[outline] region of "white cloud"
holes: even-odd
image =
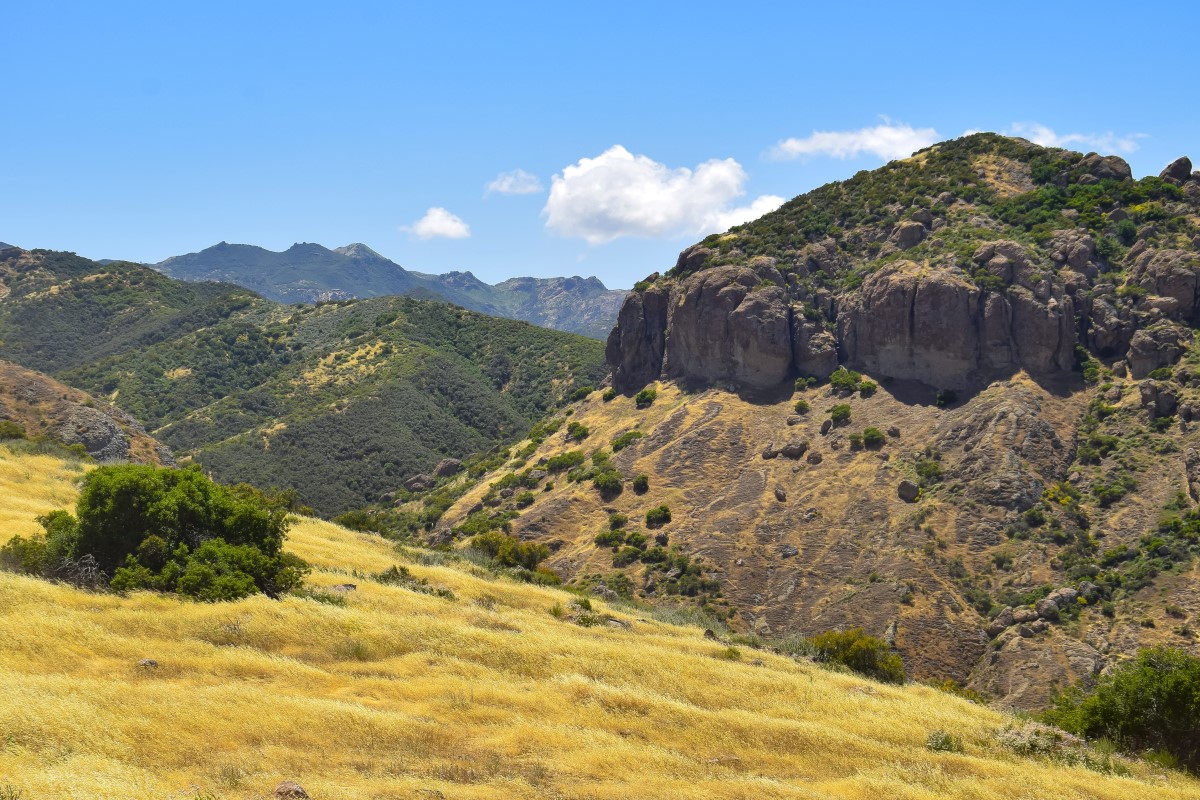
[[[939,138],[936,130],[932,128],[914,128],[910,125],[894,124],[885,118],[884,123],[873,127],[849,131],[814,131],[810,136],[803,138],[789,138],[778,143],[769,154],[775,159],[786,160],[814,156],[827,156],[842,159],[854,158],[866,153],[887,161],[908,157],[916,151],[934,144]]]
[[[785,202],[785,198],[773,195],[762,195],[746,206],[731,209],[716,215],[713,230],[722,231],[758,218],[777,209]]]
[[[1090,149],[1105,153],[1119,152],[1130,153],[1139,149],[1138,139],[1148,138],[1146,133],[1136,133],[1117,135],[1111,132],[1097,133],[1075,133],[1059,134],[1047,126],[1034,122],[1012,123],[1009,129],[1009,135],[1022,137],[1042,146],[1078,149]]]
[[[430,207],[423,217],[410,226],[404,226],[400,229],[422,240],[437,238],[464,239],[470,237],[470,227],[461,218],[442,207]]]
[[[593,246],[624,237],[666,237],[683,234],[694,235],[717,232],[770,211],[782,204],[782,198],[763,195],[744,208],[730,208],[731,202],[745,194],[743,187],[748,175],[735,159],[709,160],[692,169],[684,168],[672,169],[643,155],[634,155],[622,146],[616,144],[595,158],[583,158],[553,177],[549,196],[543,211],[547,228],[563,236],[580,237]]]
[[[485,195],[493,193],[513,195],[523,195],[540,193],[545,189],[537,176],[518,168],[512,171],[501,173],[485,187]]]

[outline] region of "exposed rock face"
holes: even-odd
[[[783,288],[783,277],[772,267],[759,268],[720,267],[701,272],[684,281],[668,315],[670,335],[664,357],[663,373],[675,378],[708,382],[726,380],[752,387],[776,386],[788,376],[792,361],[790,309]]]
[[[882,376],[917,380],[941,388],[965,388],[992,374],[1025,369],[1034,374],[1068,372],[1074,365],[1076,303],[1061,284],[1049,280],[1018,244],[1002,241],[981,248],[974,260],[1006,284],[1006,290],[983,292],[958,270],[926,269],[911,262],[896,262],[870,275],[859,290],[839,302],[810,295],[807,315],[773,265],[710,268],[676,282],[629,294],[605,353],[614,371],[614,388],[629,393],[662,376],[707,384],[722,382],[759,389],[777,386],[795,374],[825,377],[840,361]],[[1094,243],[1088,235],[1061,237],[1054,255],[1065,265],[1093,272]],[[1114,309],[1101,303],[1101,337],[1111,348],[1124,350],[1129,329]],[[811,310],[825,306],[836,321],[836,337]]]
[[[630,292],[620,310],[617,324],[609,335],[606,347],[606,359],[613,368],[613,386],[618,391],[633,391],[658,378],[662,367],[668,307],[671,297],[670,289],[653,285],[646,290]]]
[[[432,473],[438,477],[446,477],[454,475],[461,471],[464,465],[461,460],[453,458],[446,458],[437,464]]]

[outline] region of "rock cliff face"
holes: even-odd
[[[627,297],[606,348],[616,390],[630,393],[659,377],[764,390],[798,376],[825,377],[840,363],[889,378],[916,380],[940,389],[978,388],[1019,371],[1050,379],[1077,370],[1077,346],[1136,378],[1176,361],[1192,338],[1186,328],[1200,321],[1200,183],[1186,158],[1169,165],[1160,178],[1135,182],[1121,159],[1053,151],[994,138],[946,143],[939,172],[957,176],[962,166],[1004,161],[1007,183],[992,185],[981,167],[969,192],[963,190],[964,177],[937,196],[917,196],[907,208],[896,202],[868,215],[854,205],[879,203],[867,182],[895,180],[887,172],[907,171],[909,184],[938,185],[932,157],[820,189],[751,224],[686,249],[666,276],[655,274]],[[812,225],[802,200],[833,234],[824,238],[796,235],[802,224]],[[1033,167],[1050,163],[1063,171],[1038,173],[1047,187],[1011,196],[1016,189],[1035,186]],[[828,225],[838,207],[848,220],[869,220],[853,227]],[[1156,198],[1127,208],[1122,200]]]
[[[607,355],[618,391],[632,392],[661,377],[700,383],[726,383],[760,389],[775,386],[797,375],[825,377],[841,363],[893,378],[917,380],[939,388],[960,389],[1023,369],[1036,375],[1072,370],[1076,338],[1075,303],[1062,284],[1043,278],[1028,285],[1012,281],[1010,264],[1006,265],[1009,285],[999,291],[983,291],[956,270],[924,268],[910,261],[893,262],[867,278],[860,290],[839,298],[831,317],[811,311],[774,266],[719,267],[696,273],[677,283],[658,284],[628,296],[608,342]],[[991,255],[997,246],[1015,254],[1020,245],[1004,242],[988,246],[977,258],[991,264],[1007,257]]]

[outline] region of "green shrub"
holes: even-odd
[[[24,427],[17,423],[9,420],[0,420],[0,440],[26,439],[26,431]]]
[[[613,439],[611,445],[614,453],[620,451],[635,441],[645,436],[641,431],[633,430],[622,434]]]
[[[876,427],[868,427],[863,431],[862,438],[863,443],[867,448],[876,449],[880,448],[886,444],[887,438],[883,431]]]
[[[828,412],[830,414],[832,421],[835,426],[839,426],[848,423],[851,417],[851,407],[847,404],[838,404],[831,407]]]
[[[595,391],[595,387],[591,385],[585,385],[576,389],[570,396],[570,402],[576,402],[582,400]]]
[[[603,392],[602,397],[603,402],[607,403],[614,399],[617,395],[616,390],[612,388],[608,388]]]
[[[580,442],[587,438],[590,432],[588,427],[576,421],[573,421],[568,424],[566,434],[569,441]]]
[[[640,474],[632,480],[632,487],[635,493],[639,495],[645,494],[649,489],[649,481],[648,476],[644,474]]]
[[[623,528],[628,521],[628,516],[618,512],[610,513],[608,522],[610,530],[618,530]]]
[[[937,752],[943,752],[962,753],[964,748],[961,739],[946,731],[940,729],[932,731],[927,735],[926,744],[927,749]]]
[[[510,535],[494,530],[473,537],[469,542],[472,548],[488,556],[499,567],[517,567],[532,571],[536,569],[538,564],[550,555],[549,549],[545,544],[530,542],[522,542]]]
[[[858,390],[861,379],[861,375],[854,371],[846,369],[844,366],[839,366],[829,377],[829,382],[832,388],[840,392],[854,392]]]
[[[586,459],[585,454],[581,451],[575,450],[551,457],[547,461],[545,468],[549,473],[557,473],[569,470],[582,465]]]
[[[1094,687],[1089,689],[1079,684],[1059,694],[1054,700],[1054,707],[1045,714],[1046,720],[1070,732],[1091,738],[1106,737],[1127,752],[1164,751],[1172,755],[1183,766],[1192,771],[1200,770],[1200,658],[1174,648],[1156,647],[1140,651],[1138,656],[1097,679]]]
[[[623,479],[620,473],[613,470],[606,470],[596,474],[593,478],[593,485],[605,499],[610,499],[617,496],[623,492]]]
[[[871,381],[862,381],[859,385],[858,390],[861,397],[866,398],[870,397],[875,394],[878,388],[877,384]]]
[[[798,414],[806,414],[810,412],[811,406],[809,402],[803,399],[799,399],[794,406],[794,411]]]
[[[656,389],[651,387],[647,387],[639,391],[635,396],[635,404],[638,409],[643,409],[651,406],[656,399],[657,395]]]
[[[534,494],[528,491],[526,491],[516,496],[514,501],[516,506],[519,508],[525,508],[533,504],[535,500]]]
[[[1131,219],[1127,218],[1118,222],[1115,227],[1114,231],[1117,238],[1123,245],[1128,246],[1133,245],[1137,238],[1137,224]]]
[[[943,478],[943,471],[938,461],[931,458],[922,458],[917,461],[915,465],[915,470],[921,486],[927,488],[940,482]]]
[[[648,511],[645,516],[645,520],[647,528],[657,528],[670,522],[672,518],[669,507],[665,505],[661,505]]]
[[[845,631],[834,631],[818,634],[810,640],[819,662],[840,664],[860,674],[885,682],[901,684],[906,680],[902,661],[899,655],[891,651],[883,640],[866,634],[860,627]]]
[[[851,450],[857,451],[863,449],[863,436],[860,434],[850,434],[848,438]]]
[[[602,532],[594,538],[595,544],[600,547],[610,547],[619,545],[624,543],[625,533],[622,529],[611,529]]]
[[[613,556],[612,562],[613,566],[618,568],[630,565],[638,561],[642,555],[642,550],[632,547],[626,546],[617,551]]]
[[[804,391],[819,384],[819,380],[817,378],[810,376],[806,376],[797,378],[794,383],[794,387],[796,391]]]
[[[636,531],[626,534],[625,544],[643,551],[649,540],[643,533]]]

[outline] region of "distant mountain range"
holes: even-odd
[[[238,284],[279,302],[300,303],[391,295],[403,295],[444,300],[481,313],[526,321],[541,326],[604,339],[614,325],[625,291],[607,289],[597,277],[541,278],[518,277],[491,286],[468,272],[454,272],[438,275],[409,271],[360,242],[333,249],[312,243],[298,243],[280,253],[255,246],[222,242],[199,252],[169,258],[154,267],[168,276],[191,281],[218,281]]]

